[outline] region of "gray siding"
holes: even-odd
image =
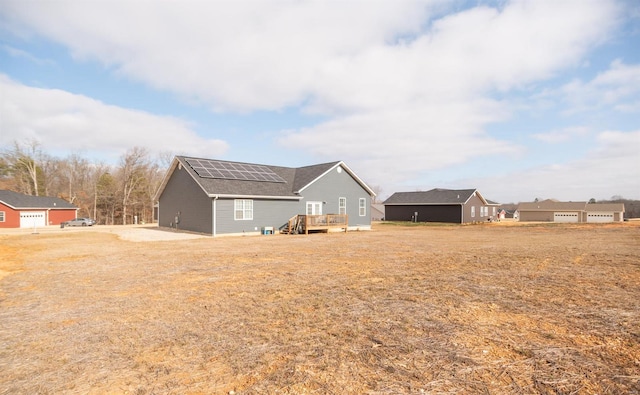
[[[216,201],[216,215],[217,221],[216,234],[225,234],[250,233],[260,231],[264,226],[272,226],[276,231],[288,221],[292,217],[297,214],[302,214],[298,211],[299,201],[270,200],[258,199],[248,199],[253,201],[253,220],[235,220],[235,199],[220,199]]]
[[[346,198],[346,205],[349,224],[350,227],[363,226],[371,226],[371,215],[370,211],[371,201],[371,197],[367,191],[347,172],[343,169],[339,174],[336,168],[331,171],[303,190],[301,194],[304,198],[300,203],[299,214],[304,214],[306,211],[306,202],[311,201],[323,201],[322,214],[339,214],[339,198],[342,197]],[[365,198],[365,216],[359,216],[359,198]]]
[[[482,201],[476,194],[470,197],[468,202],[464,205],[464,209],[463,222],[466,223],[481,222],[485,222],[491,217],[492,211],[491,206],[485,205]],[[487,211],[488,215],[482,215],[481,207],[488,207]],[[475,207],[475,214],[473,217],[471,214],[471,207]]]
[[[176,168],[159,198],[159,210],[158,225],[164,227],[175,226],[175,217],[179,215],[179,221],[178,228],[203,233],[212,234],[212,209],[211,200],[184,169]]]
[[[339,174],[335,168],[317,180],[302,191],[300,200],[292,199],[277,199],[246,198],[253,201],[253,220],[235,220],[235,198],[212,198],[208,196],[186,170],[176,167],[170,176],[159,198],[158,225],[164,227],[175,226],[175,218],[179,216],[178,228],[213,235],[252,233],[260,232],[264,226],[273,227],[276,231],[287,223],[290,218],[298,214],[305,214],[307,201],[323,201],[322,214],[337,214],[339,210],[339,197],[346,198],[350,227],[363,227],[371,225],[371,196],[344,168]],[[359,201],[364,198],[365,215],[359,216]],[[212,195],[219,192],[215,190],[209,190]],[[221,190],[220,194],[226,193]]]

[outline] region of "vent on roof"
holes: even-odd
[[[267,166],[217,161],[214,160],[189,158],[184,160],[200,177],[207,178],[232,180],[255,181],[281,183],[287,182]]]

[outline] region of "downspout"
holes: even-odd
[[[217,206],[216,202],[220,196],[216,195],[215,195],[212,201],[212,208],[213,212],[212,219],[213,223],[212,224],[212,236],[216,238],[217,228]]]

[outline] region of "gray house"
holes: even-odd
[[[385,220],[392,221],[434,222],[457,223],[465,223],[482,222],[496,218],[498,204],[487,200],[475,189],[452,190],[436,188],[428,191],[406,192],[397,192],[392,195],[383,203],[385,207]]]
[[[367,230],[371,228],[370,203],[375,194],[343,161],[294,168],[176,156],[173,161],[156,195],[158,206],[158,223],[160,227],[169,227],[213,235],[254,234],[275,232],[294,233],[318,230],[330,230],[334,228]]]

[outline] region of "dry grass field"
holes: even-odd
[[[640,223],[622,223],[606,225],[545,225],[409,226],[376,224],[371,232],[143,241],[131,241],[101,227],[29,233],[0,234],[0,394],[123,394],[640,394]],[[133,229],[144,233],[163,230]]]

